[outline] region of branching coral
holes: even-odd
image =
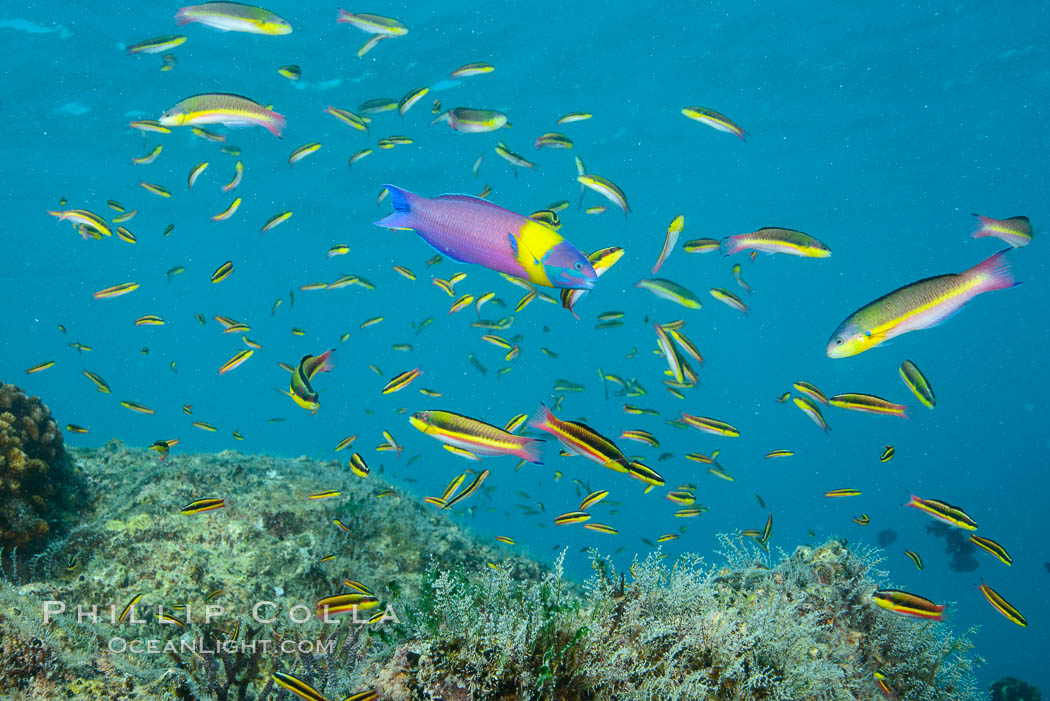
[[[0,383],[0,547],[35,547],[42,544],[50,532],[56,503],[64,502],[69,493],[65,488],[71,476],[64,452],[62,435],[46,406],[37,397],[27,397],[17,386]]]

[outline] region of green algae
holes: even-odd
[[[738,538],[724,538],[725,563],[713,567],[688,554],[671,561],[652,553],[623,572],[595,553],[593,577],[582,585],[563,576],[559,559],[552,568],[483,543],[448,516],[374,473],[362,480],[335,462],[242,455],[229,451],[214,455],[172,455],[162,463],[151,453],[112,442],[100,449],[72,452],[86,486],[78,525],[41,555],[8,554],[0,586],[0,693],[29,698],[275,699],[271,671],[295,674],[333,700],[368,687],[389,699],[695,699],[881,699],[870,673],[881,667],[901,699],[976,699],[968,637],[954,638],[946,625],[905,621],[875,607],[869,597],[881,578],[873,556],[833,541],[816,548],[800,548],[776,563]],[[399,622],[323,624],[310,614],[302,623],[291,620],[293,606],[311,613],[318,598],[350,591],[341,583],[347,578],[361,581],[381,599],[376,611],[391,611]],[[287,640],[309,644],[303,651],[166,652],[137,654],[112,650],[112,639],[203,640],[206,648],[233,638],[241,643]],[[140,593],[143,624],[79,621],[70,613],[44,623],[41,614],[45,600],[120,608]],[[201,497],[223,497],[226,507],[187,517],[180,507]],[[250,615],[254,602],[273,602],[272,621],[260,622]],[[221,589],[212,601],[226,610],[209,622],[201,617],[207,596]],[[156,606],[190,622],[184,629],[158,622]],[[342,491],[335,499],[309,500],[307,495],[330,488]],[[393,487],[399,494],[378,499],[377,494]]]

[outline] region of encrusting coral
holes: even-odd
[[[714,568],[687,554],[668,561],[654,551],[623,572],[599,554],[592,554],[593,575],[584,587],[563,576],[559,559],[553,569],[474,537],[447,511],[437,511],[385,480],[379,469],[363,480],[337,462],[239,455],[171,455],[162,464],[149,452],[112,442],[99,450],[72,450],[90,498],[77,527],[36,557],[5,558],[0,588],[0,693],[22,698],[235,699],[266,701],[289,697],[273,682],[273,672],[293,675],[330,700],[373,688],[381,699],[503,700],[704,699],[872,700],[883,698],[871,674],[879,668],[900,699],[977,700],[969,640],[953,636],[948,624],[905,620],[876,607],[870,594],[883,578],[873,554],[838,541],[796,550],[776,563],[737,537],[723,536],[724,563]],[[369,624],[348,615],[332,626],[313,615],[318,598],[353,591],[358,582],[374,591],[380,603],[360,616],[364,620],[389,605],[399,620]],[[151,655],[113,647],[113,640],[155,639],[174,649]],[[142,623],[114,622],[106,612],[112,603],[118,612],[139,594]],[[225,508],[193,515],[180,514],[181,507],[201,497],[225,497]],[[66,602],[68,610],[45,623],[40,614],[47,600]],[[251,606],[258,601],[274,601],[272,621],[251,617]],[[78,621],[73,608],[97,604],[102,614],[98,621]],[[204,601],[222,605],[227,613],[211,622],[202,619]],[[290,650],[260,649],[249,644],[262,641],[295,643]],[[306,495],[335,488],[340,497],[313,501]],[[213,652],[179,649],[184,642],[201,644]],[[240,647],[227,651],[215,648],[232,639]],[[157,606],[181,624],[163,621]],[[310,646],[330,643],[326,653]],[[296,606],[307,614],[293,620]]]
[[[69,489],[72,475],[66,459],[61,432],[46,406],[36,397],[28,397],[16,385],[0,383],[0,549],[17,548],[39,548],[48,538],[56,513],[56,506],[67,504],[73,490]]]

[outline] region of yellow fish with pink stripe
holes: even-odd
[[[942,323],[959,311],[971,299],[985,292],[1009,288],[1018,284],[1012,276],[1009,263],[1005,256],[1006,251],[1001,251],[966,271],[927,278],[901,287],[859,309],[842,322],[832,335],[826,347],[826,355],[831,358],[842,358],[859,354],[904,333],[933,327]]]
[[[473,418],[446,411],[419,411],[412,415],[409,420],[413,427],[448,446],[482,456],[512,455],[536,464],[541,465],[538,449],[541,442],[534,438],[517,435]]]
[[[228,127],[262,126],[279,139],[287,123],[285,117],[246,97],[229,93],[204,93],[184,99],[162,114],[158,121],[164,127],[183,126],[194,126],[208,124],[222,124]]]

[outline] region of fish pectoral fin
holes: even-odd
[[[521,239],[520,232],[512,232],[508,234],[512,249],[516,257],[520,257],[520,251],[523,251],[529,255],[533,260],[535,265],[540,265],[541,261],[527,245]]]

